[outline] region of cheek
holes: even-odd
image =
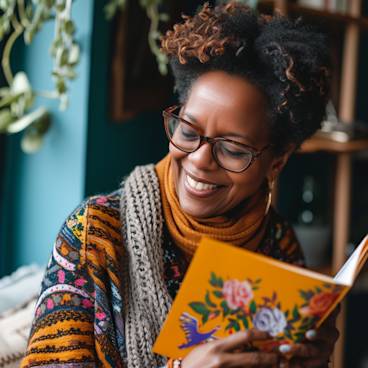
[[[265,168],[260,165],[253,165],[246,171],[241,175],[239,175],[232,173],[229,175],[232,182],[233,183],[232,188],[233,196],[238,199],[241,200],[257,192],[262,185],[266,179],[266,172]]]
[[[186,157],[186,153],[185,153],[181,151],[176,148],[171,143],[169,146],[169,153],[171,160],[172,172],[175,184],[177,184],[179,178],[181,166],[181,160]]]

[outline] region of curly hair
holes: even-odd
[[[298,146],[319,128],[325,113],[325,108],[329,95],[330,67],[328,49],[325,36],[311,27],[304,24],[300,18],[294,21],[280,15],[271,16],[259,15],[246,5],[232,1],[212,8],[206,2],[195,16],[183,16],[184,22],[175,25],[162,39],[162,50],[169,58],[175,81],[175,88],[179,95],[180,102],[184,103],[195,80],[204,73],[214,70],[224,71],[230,74],[241,76],[262,90],[268,102],[271,130],[271,142],[276,153],[282,153],[292,144]]]

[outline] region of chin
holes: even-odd
[[[205,209],[204,210],[203,205],[199,204],[189,203],[187,201],[183,200],[183,201],[179,199],[180,206],[183,211],[187,214],[191,216],[196,218],[203,219],[213,217],[218,215],[212,210],[210,209]]]

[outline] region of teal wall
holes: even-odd
[[[5,187],[5,202],[0,203],[2,213],[0,227],[1,237],[0,275],[8,273],[20,265],[33,262],[46,263],[59,228],[66,217],[85,196],[117,189],[121,180],[135,165],[156,162],[167,153],[167,142],[162,124],[161,111],[143,113],[128,121],[114,123],[109,116],[109,63],[112,44],[111,35],[112,24],[105,19],[103,8],[104,1],[81,0],[73,2],[73,16],[77,25],[77,37],[81,45],[81,60],[77,69],[78,78],[70,84],[70,107],[64,112],[59,112],[57,102],[40,99],[37,104],[45,103],[51,109],[53,125],[46,138],[43,148],[37,154],[27,155],[20,150],[20,136],[11,136],[6,138]],[[34,88],[43,90],[52,88],[50,73],[52,65],[48,52],[53,30],[51,22],[37,36],[31,46],[26,48],[21,45],[16,52],[18,69],[26,71]]]
[[[89,114],[88,153],[86,172],[86,195],[117,189],[122,178],[136,165],[155,162],[165,155],[168,146],[163,127],[160,111],[141,114],[133,119],[121,122],[113,122],[109,116],[109,64],[111,49],[113,45],[111,38],[111,24],[107,22],[104,16],[102,1],[95,1],[93,45],[91,61],[91,81]]]
[[[77,69],[79,77],[71,84],[70,95],[70,105],[67,111],[60,112],[56,103],[39,99],[38,104],[46,103],[51,109],[53,125],[45,140],[43,148],[37,154],[27,155],[20,150],[19,136],[12,136],[7,139],[6,160],[6,203],[2,203],[4,210],[3,225],[7,230],[5,249],[1,252],[7,260],[3,272],[8,272],[20,265],[32,262],[46,263],[57,232],[67,214],[80,202],[84,195],[86,156],[86,146],[88,123],[88,111],[91,53],[91,40],[93,24],[93,0],[77,1],[73,4],[73,17],[78,21],[78,38],[81,44],[82,52],[80,63]],[[50,22],[36,37],[32,45],[23,50],[22,60],[23,68],[27,72],[34,87],[42,90],[52,88],[50,73],[52,66],[49,50],[54,30]]]

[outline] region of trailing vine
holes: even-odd
[[[1,60],[3,73],[8,86],[0,89],[0,132],[12,134],[24,131],[21,143],[22,149],[28,153],[34,152],[41,147],[44,135],[50,127],[50,114],[44,106],[33,109],[36,96],[59,100],[60,109],[66,109],[68,102],[68,82],[76,77],[75,67],[79,60],[79,47],[74,37],[75,33],[75,25],[71,17],[72,7],[72,0],[2,0],[0,4],[0,40],[5,42]],[[53,61],[52,75],[54,82],[54,91],[37,91],[32,88],[26,74],[22,71],[13,76],[10,59],[13,47],[17,39],[22,35],[26,45],[29,45],[37,34],[42,28],[45,22],[54,19],[54,36],[50,51]]]
[[[69,82],[76,78],[76,67],[79,61],[80,51],[76,37],[76,25],[72,18],[72,10],[73,0],[0,0],[0,39],[3,43],[1,62],[2,69],[7,86],[0,89],[0,133],[11,134],[23,132],[21,146],[24,152],[29,153],[36,152],[42,145],[43,139],[51,124],[50,114],[45,106],[35,107],[35,97],[42,97],[48,99],[58,99],[61,111],[68,107],[68,94]],[[54,21],[54,35],[50,50],[53,62],[52,76],[54,83],[54,89],[50,91],[40,91],[33,89],[26,74],[21,71],[14,75],[11,66],[11,52],[16,41],[22,36],[26,45],[30,44],[47,21]],[[150,21],[150,28],[148,34],[148,43],[152,52],[156,58],[159,70],[163,74],[167,74],[167,57],[160,50],[159,43],[161,35],[159,28],[160,22],[166,22],[169,18],[168,14],[160,12],[163,0],[139,0],[139,4],[145,11]],[[118,11],[124,11],[128,2],[137,0],[106,0],[105,13],[107,19],[112,19]]]

